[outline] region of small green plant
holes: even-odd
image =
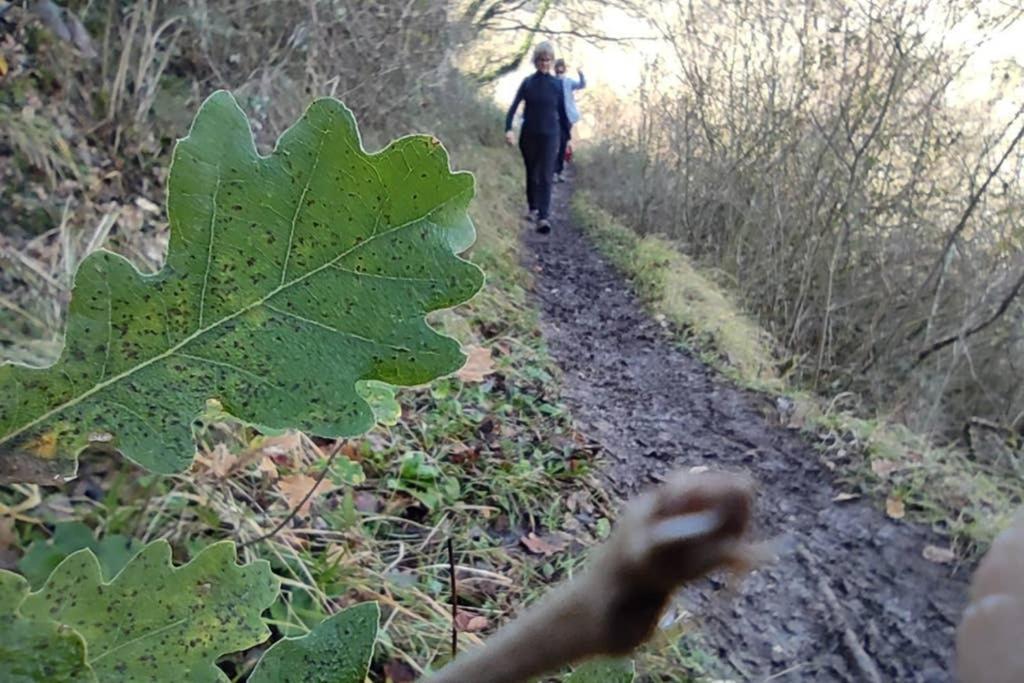
[[[629,659],[598,659],[583,664],[575,668],[571,674],[565,679],[565,683],[632,683],[635,676],[635,664]]]

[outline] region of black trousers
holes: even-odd
[[[549,135],[526,133],[520,135],[519,145],[524,161],[526,172],[527,197],[529,208],[537,211],[539,219],[547,218],[549,214],[553,178],[560,141],[559,134]]]
[[[561,132],[559,150],[556,162],[555,172],[561,174],[564,169],[565,157],[568,144],[571,139],[571,127],[569,128],[563,128]]]

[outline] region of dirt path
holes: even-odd
[[[704,465],[750,471],[760,483],[758,517],[763,538],[786,534],[792,539],[782,561],[749,577],[737,593],[712,580],[691,591],[684,601],[699,615],[707,646],[733,671],[721,673],[746,681],[949,681],[954,628],[965,597],[965,577],[949,577],[949,568],[922,559],[924,545],[943,542],[924,528],[892,521],[866,501],[832,502],[836,492],[816,453],[799,435],[770,421],[763,413],[764,399],[730,385],[697,359],[678,349],[655,322],[645,315],[623,280],[569,221],[567,203],[570,187],[566,183],[556,187],[555,232],[547,237],[526,233],[536,276],[535,294],[543,312],[543,329],[553,355],[565,372],[565,397],[583,431],[607,450],[614,462],[608,477],[624,494],[649,483],[673,468]]]

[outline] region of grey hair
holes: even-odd
[[[555,54],[554,49],[551,43],[547,41],[545,41],[536,45],[533,51],[532,60],[535,65],[542,56],[549,56],[553,61]]]

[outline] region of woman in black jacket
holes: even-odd
[[[524,79],[506,116],[506,141],[514,145],[513,120],[520,101],[525,103],[523,123],[519,139],[519,146],[525,163],[527,182],[527,197],[530,213],[536,215],[538,233],[548,233],[551,228],[549,216],[552,183],[561,135],[569,126],[562,84],[552,73],[554,61],[554,51],[550,43],[542,42],[535,47],[532,58],[537,71]]]

